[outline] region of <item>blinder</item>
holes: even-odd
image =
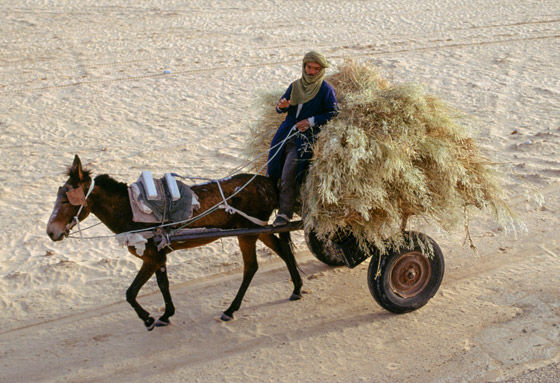
[[[76,206],[87,206],[87,203],[84,191],[82,185],[77,188],[68,190],[66,193],[66,195],[71,205]]]

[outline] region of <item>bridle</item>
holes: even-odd
[[[92,179],[88,190],[84,196],[84,191],[81,185],[77,188],[69,190],[66,193],[69,203],[74,206],[79,206],[78,211],[71,221],[66,225],[66,229],[67,233],[76,225],[78,225],[78,230],[82,239],[83,237],[82,232],[80,226],[79,216],[84,207],[87,206],[87,199],[91,193],[94,187],[95,183],[94,179]]]

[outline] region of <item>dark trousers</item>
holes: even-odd
[[[280,180],[280,188],[279,207],[278,214],[284,214],[288,219],[292,219],[298,190],[297,180],[298,160],[296,141],[296,135],[286,142],[283,154],[285,158],[284,161],[282,173]]]

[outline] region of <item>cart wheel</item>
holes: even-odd
[[[307,245],[313,255],[320,261],[330,266],[341,266],[346,265],[343,258],[342,251],[338,247],[333,245],[330,241],[323,240],[318,238],[314,230],[304,230],[304,234]]]
[[[412,237],[413,248],[401,248],[381,257],[377,254],[373,254],[368,270],[368,285],[371,293],[376,301],[384,308],[391,312],[399,314],[413,311],[422,307],[435,295],[442,281],[444,273],[444,259],[442,251],[435,241],[429,237],[419,233],[408,233],[404,234]],[[422,254],[419,242],[427,239],[433,249],[433,256],[429,258]],[[379,267],[380,275],[376,276]]]

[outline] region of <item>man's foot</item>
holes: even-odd
[[[272,225],[273,227],[277,227],[285,225],[289,222],[289,220],[286,216],[282,214],[278,214],[275,219]]]

